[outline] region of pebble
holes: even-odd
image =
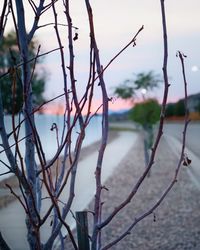
[[[140,250],[200,250],[200,206],[199,191],[192,182],[189,177],[184,166],[182,166],[179,173],[178,181],[158,208],[150,215],[138,223],[133,229],[130,234],[110,249],[119,250],[131,250],[135,249]],[[173,145],[168,145],[163,137],[158,149],[155,162],[152,168],[150,177],[146,178],[140,187],[137,193],[132,200],[102,231],[102,247],[113,241],[127,229],[133,221],[151,208],[161,196],[173,179],[178,162],[177,158],[173,152]],[[138,140],[130,150],[124,159],[120,163],[112,177],[106,181],[105,186],[110,190],[102,192],[102,201],[104,201],[102,219],[103,220],[111,213],[116,206],[124,200],[141,175],[144,170],[144,165],[143,144],[140,136]],[[72,249],[70,243],[66,240],[65,245],[65,249]],[[92,228],[92,217],[90,214],[89,219],[89,228]],[[93,203],[91,203],[88,209],[93,211]]]

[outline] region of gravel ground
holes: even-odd
[[[199,191],[191,181],[186,172],[186,167],[182,167],[179,176],[179,180],[163,202],[160,207],[156,209],[155,213],[149,216],[135,226],[130,234],[111,249],[119,250],[130,250],[134,249],[141,250],[200,250],[200,206]],[[164,138],[158,150],[158,156],[151,172],[151,176],[147,178],[132,201],[126,208],[122,210],[119,214],[102,232],[102,248],[110,242],[122,233],[131,223],[134,219],[150,209],[168,186],[173,177],[178,160],[173,152],[173,145],[169,146]],[[123,201],[123,200],[136,182],[144,169],[143,146],[141,138],[139,138],[134,147],[130,149],[126,157],[119,164],[114,174],[105,184],[109,191],[103,191],[102,201],[104,201],[103,212],[103,218],[107,217],[117,204]],[[99,142],[83,150],[83,157],[92,152],[98,145]],[[65,248],[69,250],[73,249],[70,243],[66,241]],[[116,136],[116,132],[111,135],[111,141]],[[93,211],[93,204],[91,203],[88,209]],[[90,228],[92,217],[90,214],[89,218]]]
[[[160,206],[156,209],[155,213],[147,217],[136,225],[133,229],[131,233],[111,249],[122,250],[130,250],[134,249],[141,250],[196,250],[200,249],[200,206],[199,191],[191,181],[186,172],[186,167],[182,166],[179,176],[178,181]],[[178,160],[173,152],[173,145],[168,145],[164,138],[163,138],[158,150],[159,154],[156,158],[156,161],[151,172],[151,176],[145,180],[131,203],[124,209],[118,215],[102,232],[102,248],[122,233],[131,223],[134,219],[147,211],[151,208],[166,189],[173,178],[175,170]],[[104,201],[103,212],[103,218],[106,218],[116,205],[124,199],[141,174],[144,169],[143,160],[143,145],[140,137],[135,145],[129,152],[119,165],[114,175],[105,184],[109,191],[103,191],[102,201]],[[66,249],[71,249],[70,244],[66,242]],[[91,211],[93,208],[93,203],[88,207]]]

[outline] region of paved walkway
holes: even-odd
[[[160,206],[149,216],[140,222],[133,228],[132,232],[119,243],[111,249],[118,250],[124,249],[129,250],[137,249],[138,250],[200,250],[200,198],[199,200],[200,191],[188,174],[188,168],[183,166],[179,174],[178,181]],[[135,218],[139,217],[150,209],[162,195],[173,179],[178,161],[177,152],[173,144],[169,143],[164,137],[159,147],[155,163],[151,172],[151,176],[144,181],[131,203],[114,219],[112,223],[105,228],[102,233],[102,247],[115,239],[128,228]],[[105,197],[101,198],[104,200],[104,212],[103,217],[106,217],[115,207],[118,203],[124,199],[129,191],[136,182],[144,169],[143,146],[140,139],[121,163],[116,171],[114,176],[105,183],[110,191],[104,193]],[[200,182],[200,178],[197,180]]]
[[[190,122],[187,129],[186,140],[186,147],[191,151],[198,157],[200,158],[200,122]],[[171,136],[181,142],[182,142],[183,133],[184,123],[182,122],[177,123],[175,122],[169,122],[164,125],[164,133]]]
[[[186,170],[192,181],[196,187],[200,190],[200,158],[195,154],[187,147],[185,149],[185,153],[186,153],[189,159],[191,159],[191,163],[190,163],[189,167],[186,168]],[[181,142],[177,139],[171,136],[167,135],[165,137],[168,142],[169,145],[173,145],[174,149],[174,152],[177,157],[179,156],[182,148],[182,146]]]
[[[199,200],[200,191],[188,174],[188,167],[182,166],[178,177],[178,181],[159,207],[150,215],[136,225],[131,232],[131,233],[111,249],[116,250],[173,250],[200,250],[200,198]],[[152,208],[173,180],[178,161],[175,144],[169,141],[164,136],[159,147],[150,177],[145,179],[135,196],[125,209],[122,210],[109,225],[104,228],[102,232],[102,247],[104,247],[122,234],[131,224],[134,220],[142,215]],[[125,158],[119,164],[111,178],[106,181],[105,185],[109,190],[102,193],[102,199],[104,202],[102,220],[108,216],[115,208],[119,204],[123,201],[132,188],[134,186],[144,170],[144,159],[142,138],[138,138],[137,142],[129,151]],[[66,243],[65,250],[72,250],[70,243]],[[92,228],[92,216],[89,216],[89,228]],[[89,207],[89,210],[93,210],[92,202]]]
[[[200,183],[200,177],[195,172],[196,166],[199,166],[199,158],[194,159],[193,155],[187,150],[188,155],[192,160],[191,167],[182,166],[177,183],[163,202],[153,213],[134,227],[132,232],[113,248],[115,250],[131,250],[135,249],[140,250],[200,250],[200,200],[199,198],[200,192],[198,185],[194,182]],[[120,235],[131,223],[136,218],[150,209],[161,196],[173,179],[178,160],[180,143],[170,137],[164,136],[159,147],[155,163],[151,172],[151,176],[144,181],[135,197],[129,205],[113,220],[111,224],[104,228],[102,235],[102,247],[106,245]],[[143,144],[141,138],[129,132],[124,133],[120,133],[120,137],[107,147],[108,158],[104,157],[104,168],[106,169],[112,165],[114,166],[105,177],[105,185],[110,191],[103,191],[103,195],[102,199],[104,202],[103,218],[106,218],[108,214],[112,212],[116,205],[123,201],[126,196],[141,175],[144,170],[144,163]],[[15,247],[12,249],[29,249],[23,247],[17,248],[17,242],[22,239],[22,231],[19,230],[19,225],[25,219],[15,214],[16,208],[11,212],[12,206],[8,206],[4,213],[9,219],[12,225],[8,230],[8,236],[15,239]],[[91,161],[96,163],[97,155],[93,154],[85,158],[85,164],[80,162],[81,176],[85,176],[87,183],[93,174],[94,168],[90,168],[90,175],[84,174],[85,170],[85,165],[89,166]],[[84,193],[90,193],[91,199],[94,194],[89,185],[84,185]],[[1,212],[0,217],[0,226],[4,225],[6,221],[1,222],[4,218]],[[83,195],[84,208],[88,204],[90,200],[86,200]],[[66,249],[70,250],[70,243],[66,243]],[[93,209],[92,201],[89,205],[89,210]],[[82,209],[82,206],[77,203],[77,208]],[[13,227],[15,231],[11,231]],[[192,177],[191,172],[194,172]],[[86,190],[87,186],[90,189]],[[109,154],[109,147],[111,150]]]
[[[27,250],[28,246],[26,242],[26,229],[24,221],[25,219],[25,215],[20,205],[16,200],[4,208],[0,210],[0,229],[5,239],[9,245],[13,250]],[[74,200],[72,211],[82,210],[87,206],[94,196],[95,185],[94,174],[97,158],[97,151],[80,161],[79,165],[79,169],[77,175],[77,180],[76,191],[77,195]],[[103,169],[102,180],[103,182],[112,175],[115,168],[119,163],[125,156],[131,147],[135,144],[138,134],[131,132],[119,132],[119,136],[114,140],[109,143],[106,150],[103,162]],[[49,220],[44,226],[41,233],[41,237],[44,241],[47,239],[51,229]],[[70,216],[67,222],[73,226],[74,220]],[[48,205],[49,204],[45,203],[41,211],[46,211]],[[63,193],[65,194],[68,193],[68,189],[66,188]]]

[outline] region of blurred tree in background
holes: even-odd
[[[175,112],[175,104],[171,103],[169,103],[168,105],[167,103],[165,115],[166,117],[170,117],[174,116]]]
[[[2,97],[3,105],[4,112],[9,114],[13,113],[18,113],[22,109],[23,101],[23,88],[21,78],[21,71],[19,67],[15,67],[21,62],[16,34],[13,30],[5,36],[0,42],[0,75],[5,74],[9,70],[11,74],[8,74],[0,78],[0,85]],[[43,94],[45,89],[45,83],[46,77],[44,72],[36,72],[34,63],[35,63],[35,59],[30,63],[32,71],[32,79],[30,84],[32,84],[33,96],[33,104],[37,105],[41,104],[44,100]],[[31,42],[30,47],[29,54],[30,52],[30,58],[35,58],[37,51],[37,42]],[[37,58],[37,63],[40,62]]]
[[[184,100],[182,99],[180,100],[179,101],[175,103],[171,103],[167,104],[165,116],[168,117],[176,116],[179,117],[183,117],[185,114],[185,107]]]
[[[175,105],[175,115],[178,116],[184,116],[185,114],[185,107],[184,100],[182,99],[178,101]]]
[[[115,88],[114,94],[123,99],[128,99],[133,101],[136,96],[138,91],[141,91],[142,97],[143,97],[142,102],[138,103],[139,104],[134,105],[130,112],[130,119],[142,126],[143,132],[144,148],[145,164],[148,165],[149,159],[149,150],[152,146],[153,142],[153,125],[159,121],[160,117],[160,111],[161,111],[159,103],[154,99],[150,99],[146,98],[146,94],[154,89],[158,87],[159,82],[161,82],[160,76],[155,74],[152,70],[147,73],[140,73],[136,75],[136,79],[131,79],[127,80],[122,84]]]
[[[140,124],[145,129],[150,128],[159,121],[161,108],[157,100],[155,99],[148,99],[144,101],[144,102],[136,104],[131,110],[130,113],[130,119]]]
[[[134,99],[138,90],[142,91],[143,90],[147,91],[145,92],[151,91],[155,88],[157,88],[159,83],[160,82],[161,82],[160,76],[156,74],[152,71],[147,72],[149,73],[145,73],[143,72],[136,75],[136,79],[128,79],[124,81],[124,82],[114,89],[114,94],[123,99]]]
[[[146,94],[151,91],[155,88],[157,88],[159,84],[159,82],[161,82],[160,76],[156,74],[152,71],[148,71],[150,72],[144,73],[144,72],[137,74],[135,79],[133,79],[125,80],[123,84],[121,84],[115,88],[114,93],[114,94],[123,99],[125,99],[134,100],[136,96],[139,91],[141,92],[143,99],[141,100],[143,101],[138,104],[134,105],[130,112],[130,119],[142,125],[143,129],[149,128],[159,120],[160,111],[160,107],[156,99],[150,99],[146,97]]]

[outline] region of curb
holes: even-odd
[[[192,181],[199,190],[200,190],[200,158],[195,155],[191,150],[186,147],[185,146],[185,151],[189,157],[192,161],[190,165],[187,167],[186,167],[188,175],[189,175]],[[177,157],[181,157],[180,156],[182,145],[182,143],[177,139],[173,137],[168,135],[164,135],[165,138],[169,146],[172,147],[173,144],[174,150],[173,151]]]

